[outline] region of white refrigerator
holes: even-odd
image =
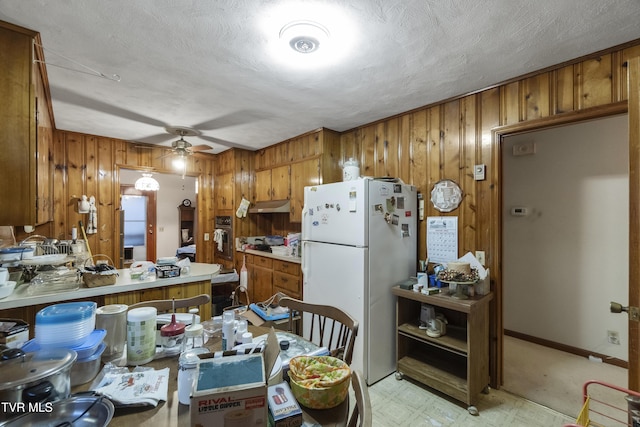
[[[395,315],[395,301],[390,287],[417,274],[417,188],[391,179],[363,179],[305,187],[302,232],[303,299],[308,302],[336,306],[347,312],[360,323],[351,366],[362,371],[368,385],[373,384],[396,370]]]

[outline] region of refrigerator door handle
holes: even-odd
[[[301,243],[302,256],[301,261],[301,269],[303,277],[303,284],[304,282],[305,277],[308,277],[308,262],[306,262],[306,261],[308,254],[308,250],[306,249],[305,248],[309,242],[302,240]]]

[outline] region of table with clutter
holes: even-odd
[[[149,406],[141,407],[116,407],[115,413],[109,425],[110,426],[154,425],[155,427],[172,426],[183,426],[190,425],[190,406],[180,403],[178,394],[179,364],[180,354],[168,357],[159,357],[143,366],[157,370],[169,368],[167,399],[154,407]],[[341,404],[333,408],[324,410],[308,408],[300,405],[305,426],[344,426],[347,422],[349,411],[349,398],[347,397]],[[215,355],[219,357],[222,349],[222,335],[214,334],[208,338],[203,347],[203,352],[211,356]],[[271,330],[270,328],[248,324],[247,331],[257,338],[267,335]],[[77,393],[89,390],[92,382],[76,386],[72,389],[72,393]],[[291,334],[284,332],[276,332],[279,341]],[[281,378],[275,379],[275,367],[271,374],[276,382]],[[295,340],[304,340],[296,336]]]

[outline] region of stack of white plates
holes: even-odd
[[[44,308],[36,314],[35,325],[35,341],[42,348],[74,347],[83,344],[87,339],[95,327],[95,313],[97,305],[95,302],[73,302],[52,305]]]

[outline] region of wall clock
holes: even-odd
[[[186,207],[190,207],[191,205],[191,203],[190,199],[185,199],[182,201],[182,205]]]
[[[441,212],[450,212],[456,209],[462,201],[462,191],[458,185],[454,181],[445,179],[440,181],[435,184],[431,192],[431,200],[435,208]]]

